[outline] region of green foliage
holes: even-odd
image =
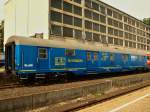
[[[150,18],[144,18],[143,21],[144,23],[150,26]]]

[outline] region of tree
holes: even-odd
[[[150,26],[150,18],[144,18],[143,21],[144,23]]]

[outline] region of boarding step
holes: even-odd
[[[35,78],[38,79],[45,79],[46,74],[36,74]]]

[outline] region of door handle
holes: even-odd
[[[38,64],[39,60],[37,57],[37,62]]]

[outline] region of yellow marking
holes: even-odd
[[[19,72],[32,72],[37,70],[19,70]]]
[[[52,70],[67,70],[65,68],[61,69],[57,68],[59,69],[49,69]]]
[[[66,68],[60,69],[62,68],[58,69],[60,68],[56,69],[49,69],[52,70],[85,70],[87,68]]]
[[[75,63],[80,63],[84,61],[81,59],[68,59],[69,64],[70,63],[74,62]]]

